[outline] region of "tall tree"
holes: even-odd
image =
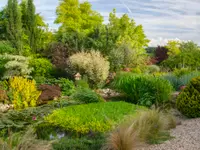
[[[35,6],[33,2],[33,0],[28,0],[27,3],[27,24],[28,34],[30,42],[30,46],[33,52],[37,51],[36,50],[36,31],[37,27],[36,20],[35,10]]]
[[[7,36],[8,39],[18,51],[18,53],[21,53],[22,49],[22,27],[21,16],[21,12],[19,7],[18,2],[17,0],[8,0],[7,8],[6,12],[7,18],[6,24]]]
[[[89,34],[93,32],[97,27],[103,23],[103,18],[100,14],[95,11],[92,10],[90,2],[86,2],[80,3],[79,0],[61,0],[60,4],[57,8],[56,12],[57,14],[57,18],[54,22],[62,25],[59,29],[59,35],[58,37],[69,45],[73,48],[80,49],[84,47],[84,43]]]
[[[0,40],[6,40],[6,8],[3,8],[0,12]]]

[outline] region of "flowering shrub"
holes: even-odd
[[[70,57],[70,61],[75,70],[76,70],[82,74],[86,74],[88,77],[89,81],[95,84],[97,84],[101,83],[106,80],[109,74],[109,63],[100,53],[100,52],[91,51],[90,53],[85,52],[81,52],[73,55]]]
[[[37,90],[35,81],[33,80],[29,80],[22,77],[14,77],[9,79],[9,89],[11,93],[11,100],[14,105],[14,108],[17,109],[21,109],[29,107],[33,107],[36,106],[39,95],[40,97],[41,92]]]

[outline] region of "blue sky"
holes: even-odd
[[[113,8],[117,8],[117,15],[120,16],[125,13],[135,20],[137,24],[142,24],[144,28],[145,32],[147,36],[151,41],[150,45],[156,46],[157,45],[166,43],[168,39],[192,40],[200,44],[200,0],[88,0],[92,5],[94,10],[96,10],[101,13],[105,17],[105,24],[108,19],[109,12],[111,12]],[[53,23],[56,17],[55,10],[59,3],[59,0],[34,0],[37,10],[37,12],[41,14],[44,18],[51,28],[55,28],[58,26]],[[7,2],[7,0],[0,0],[0,7],[4,7]],[[81,0],[79,1],[85,1]]]

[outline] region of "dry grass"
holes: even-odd
[[[176,124],[175,120],[171,114],[161,112],[161,111],[154,109],[152,110],[144,110],[139,112],[125,123],[125,124],[120,125],[117,129],[110,134],[108,138],[107,143],[103,149],[104,150],[134,150],[146,144],[147,143],[158,143],[169,138],[169,134],[166,134],[168,129],[170,129],[176,125]]]

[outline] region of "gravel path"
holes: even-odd
[[[200,150],[200,118],[196,119],[184,120],[181,120],[181,125],[178,126],[170,131],[172,136],[175,137],[175,138],[158,145],[152,145],[142,149],[143,150]]]

